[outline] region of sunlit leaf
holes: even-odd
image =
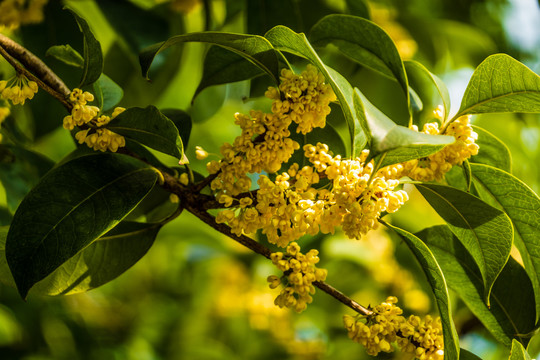
[[[51,273],[77,253],[120,222],[145,196],[153,186],[157,178],[155,170],[140,161],[124,155],[107,153],[79,157],[49,171],[23,200],[14,216],[6,242],[6,257],[21,296],[25,298],[31,287]]]
[[[537,310],[540,315],[540,249],[538,242],[540,231],[540,199],[536,193],[522,181],[510,174],[501,170],[487,165],[477,164],[471,164],[473,180],[476,186],[484,189],[479,193],[492,197],[495,202],[502,207],[513,223],[516,233],[516,239],[515,243],[520,251],[525,267],[534,285],[536,297]]]
[[[514,339],[512,342],[511,354],[510,355],[509,360],[531,360],[531,357],[527,351],[522,344],[518,341]]]
[[[508,260],[513,240],[513,231],[511,221],[505,213],[489,205],[478,198],[466,192],[448,186],[424,183],[415,185],[421,194],[447,223],[449,228],[456,236],[470,253],[477,264],[484,284],[484,300],[489,307],[490,304],[490,293],[494,283]]]
[[[536,113],[540,111],[540,77],[520,62],[505,54],[496,54],[489,57],[476,68],[465,91],[459,111],[454,118],[468,114],[514,112]]]
[[[514,259],[510,258],[495,283],[491,294],[491,307],[487,306],[483,300],[484,296],[484,286],[480,271],[470,254],[447,226],[441,225],[424,230],[417,235],[428,245],[440,266],[449,287],[457,293],[469,308],[499,342],[508,347],[514,338],[526,344],[530,340],[522,335],[530,332],[535,326],[535,315],[534,294],[531,282],[524,269]]]
[[[84,40],[84,49],[83,56],[84,60],[83,69],[83,73],[78,87],[81,88],[86,85],[89,85],[98,80],[103,70],[103,56],[101,46],[93,34],[86,20],[81,17],[73,11],[68,9],[72,13],[78,24],[79,28],[83,34]]]
[[[60,61],[68,65],[79,68],[84,68],[84,58],[74,49],[68,44],[66,45],[56,45],[51,47],[47,50],[46,55],[55,58]]]
[[[53,167],[54,162],[43,155],[14,145],[6,145],[2,144],[0,147],[0,180],[6,191],[6,196],[8,208],[12,211],[15,211],[21,201],[26,195],[38,182],[43,175]]]
[[[161,113],[158,109],[153,106],[149,106],[145,108],[140,108],[136,107],[128,109],[113,119],[106,127],[114,132],[136,141],[151,148],[180,159],[182,158],[183,150],[182,142],[178,130],[173,122]]]
[[[338,47],[341,52],[355,61],[396,79],[404,91],[408,103],[410,108],[410,102],[407,77],[403,63],[395,44],[390,37],[384,30],[374,23],[363,18],[349,15],[337,14],[333,14],[325,17],[312,27],[309,38],[314,45],[324,45],[331,43]]]
[[[148,78],[148,71],[156,55],[171,46],[187,42],[202,42],[220,46],[245,58],[264,71],[278,83],[279,81],[279,74],[278,57],[271,44],[263,37],[259,36],[220,32],[200,32],[174,36],[165,41],[146,48],[140,53],[139,58],[143,75]]]
[[[297,33],[286,27],[282,26],[276,26],[266,33],[265,36],[272,44],[276,49],[292,53],[307,59],[323,74],[328,82],[332,87],[340,104],[349,128],[353,157],[361,151],[365,147],[368,142],[368,131],[363,108],[362,103],[355,98],[353,89],[349,82],[340,74],[336,71],[326,66],[319,57],[303,33]]]
[[[447,145],[455,141],[454,137],[441,135],[432,135],[421,133],[395,123],[377,108],[357,89],[355,89],[355,95],[364,105],[365,113],[372,139],[370,157],[376,157],[383,154],[384,158],[381,163],[381,167],[403,162],[409,160],[421,158],[432,154],[440,150]]]
[[[78,253],[33,287],[29,294],[50,295],[65,295],[84,292],[103,285],[119,276],[140,260],[146,253],[152,245],[157,234],[161,227],[161,224],[151,224],[123,221]]]
[[[450,359],[458,359],[460,351],[459,344],[459,339],[452,318],[452,314],[446,282],[440,267],[429,248],[416,236],[404,230],[386,223],[384,224],[398,233],[405,242],[421,266],[428,280],[436,300],[443,327],[444,344],[445,358]]]
[[[501,169],[507,172],[511,172],[512,163],[510,152],[506,144],[489,132],[484,129],[477,126],[473,125],[473,129],[478,135],[478,139],[474,142],[479,145],[479,150],[478,154],[471,157],[470,162],[488,165]]]

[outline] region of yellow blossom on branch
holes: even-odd
[[[29,80],[25,75],[21,74],[17,74],[9,79],[0,81],[0,94],[3,99],[9,100],[15,105],[19,104],[23,105],[27,99],[32,99],[38,90],[38,86],[36,82]]]

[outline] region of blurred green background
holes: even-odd
[[[162,229],[154,245],[143,259],[115,281],[87,293],[60,297],[31,296],[25,303],[14,289],[0,284],[0,360],[53,360],[278,359],[369,359],[362,347],[348,339],[341,317],[352,312],[324,293],[317,293],[313,302],[302,315],[273,306],[275,291],[268,289],[265,277],[276,272],[268,261],[247,251],[186,213]],[[239,134],[232,114],[257,109],[266,110],[270,103],[261,97],[268,82],[264,78],[208,88],[192,99],[201,77],[206,46],[194,43],[170,49],[157,59],[151,71],[152,83],[142,79],[136,54],[144,47],[179,33],[213,30],[261,34],[278,23],[306,33],[317,20],[330,12],[368,15],[394,38],[403,58],[418,60],[448,83],[455,112],[459,106],[461,96],[475,67],[488,55],[504,51],[540,74],[540,8],[536,0],[396,0],[363,2],[352,0],[276,0],[272,1],[202,0],[49,1],[45,11],[45,22],[8,33],[48,63],[73,88],[79,76],[61,63],[44,55],[49,46],[68,43],[82,52],[82,38],[72,17],[60,8],[67,5],[88,20],[105,53],[105,73],[124,88],[123,107],[154,105],[162,109],[182,109],[190,113],[194,126],[186,152],[195,170],[205,174],[205,161],[195,160],[195,144],[204,147],[215,160],[221,144]],[[302,248],[317,247],[321,252],[321,266],[329,270],[328,282],[364,305],[381,303],[389,294],[397,296],[406,313],[436,313],[424,276],[404,245],[379,228],[361,241],[348,240],[340,234],[302,239]],[[70,134],[60,127],[64,110],[42,91],[25,107],[13,107],[14,117],[5,124],[19,131],[20,139],[56,162],[76,148]],[[473,121],[499,137],[511,149],[514,174],[538,192],[540,187],[540,124],[538,114],[476,116]],[[344,74],[397,123],[406,116],[397,85],[374,72],[360,68],[328,47],[321,53],[325,61]],[[457,297],[453,297],[454,316],[463,347],[486,359],[507,358],[509,350],[500,347]],[[440,222],[438,218],[415,192],[409,202],[391,220],[411,232]],[[436,104],[425,103],[419,119],[429,119]],[[2,212],[9,213],[4,190],[0,192]],[[531,356],[540,353],[538,341],[532,341]],[[381,359],[400,359],[400,353],[380,355]],[[174,167],[175,159],[161,156],[162,162]],[[0,72],[9,73],[9,65],[0,61]]]

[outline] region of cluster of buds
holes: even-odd
[[[434,319],[428,315],[423,320],[417,316],[411,316],[407,319],[402,315],[403,311],[395,305],[398,300],[392,296],[387,298],[385,302],[374,307],[370,315],[354,317],[347,315],[343,318],[349,337],[354,341],[363,345],[369,355],[377,355],[381,352],[393,352],[395,347],[391,344],[395,342],[401,351],[412,355],[421,360],[442,360],[444,356],[444,345],[440,318]]]
[[[274,265],[285,274],[280,277],[272,275],[267,278],[270,288],[274,289],[283,284],[284,288],[276,298],[274,302],[277,306],[292,308],[297,312],[301,312],[306,309],[307,305],[312,302],[312,296],[315,292],[314,281],[325,281],[327,274],[327,270],[315,267],[319,260],[317,249],[312,249],[305,254],[301,254],[300,247],[296,242],[292,242],[287,248],[285,254],[281,252],[271,253],[271,259]]]
[[[76,88],[69,94],[69,100],[73,105],[71,115],[64,117],[63,123],[63,127],[68,130],[72,130],[76,127],[88,127],[75,133],[75,137],[80,144],[85,143],[89,147],[95,150],[116,152],[119,147],[125,146],[125,141],[124,137],[109,130],[105,127],[110,121],[124,111],[125,109],[121,107],[116,107],[111,116],[103,115],[99,115],[100,109],[95,106],[86,104],[94,100],[94,96],[90,93]]]

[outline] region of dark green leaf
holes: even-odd
[[[446,85],[437,76],[433,74],[425,67],[421,63],[414,61],[404,61],[405,69],[406,69],[409,82],[414,89],[419,92],[421,99],[425,97],[424,93],[435,90],[440,100],[439,104],[443,106],[445,115],[443,122],[448,116],[450,109],[450,96]]]
[[[0,226],[6,226],[10,224],[13,217],[13,216],[7,207],[1,206],[0,207]]]
[[[385,75],[389,75],[395,78],[401,86],[407,99],[407,103],[410,108],[410,102],[407,77],[404,66],[398,51],[393,41],[385,31],[373,22],[359,17],[349,15],[337,14],[332,14],[321,19],[310,31],[310,40],[315,45],[324,45],[331,43],[338,47],[341,52],[355,61],[380,72]]]
[[[21,296],[25,298],[30,288],[37,282],[49,275],[69,259],[120,222],[148,193],[157,179],[156,171],[143,163],[128,156],[110,153],[105,153],[79,157],[49,171],[23,200],[14,216],[6,242],[6,257]]]
[[[324,65],[324,64],[310,44],[303,33],[296,33],[287,27],[281,26],[276,26],[268,32],[265,36],[272,44],[276,49],[286,51],[305,58],[315,65],[324,76],[333,89],[340,104],[349,128],[353,157],[362,150],[364,149],[368,141],[368,131],[362,104],[358,99],[353,96],[353,89],[349,82],[340,74],[336,71]]]
[[[9,231],[9,226],[1,226],[0,229],[0,283],[1,283],[14,288],[16,287],[16,285],[6,260],[5,251],[5,247],[7,235]]]
[[[509,360],[531,360],[531,356],[529,354],[520,342],[514,339],[512,342],[511,354],[510,355]]]
[[[421,266],[428,280],[436,300],[443,327],[444,344],[445,358],[450,359],[458,359],[460,351],[459,344],[459,340],[455,326],[452,320],[452,314],[447,286],[446,282],[440,267],[429,248],[416,236],[402,229],[393,226],[385,222],[384,224],[399,234],[405,242]]]
[[[488,165],[501,169],[507,172],[511,172],[511,155],[507,146],[500,140],[489,132],[477,126],[473,126],[474,131],[478,134],[478,139],[474,142],[479,145],[479,150],[478,154],[471,157],[470,162]]]
[[[540,236],[540,199],[537,194],[519,179],[508,173],[490,166],[479,164],[471,164],[472,174],[475,185],[485,191],[480,191],[480,193],[492,198],[506,213],[512,221],[517,235],[515,243],[520,251],[525,267],[534,285],[536,296],[537,311],[540,313],[540,248],[538,245],[538,240]]]
[[[482,360],[482,359],[473,353],[469,352],[468,350],[462,349],[460,351],[460,355],[459,360]]]
[[[536,113],[540,112],[540,77],[520,62],[505,54],[496,54],[489,57],[476,68],[465,91],[459,111],[454,118],[468,114],[514,112]]]
[[[363,0],[346,0],[346,3],[349,11],[351,15],[358,16],[368,19],[372,18],[371,17],[370,14],[369,7],[365,1]]]
[[[84,68],[84,58],[74,49],[69,45],[56,45],[49,48],[46,53],[46,56],[50,56],[68,65],[79,68]]]
[[[122,88],[106,75],[102,73],[98,80],[93,84],[94,94],[97,100],[98,104],[97,106],[103,111],[108,111],[114,108],[121,100],[123,96],[123,92]]]
[[[264,74],[264,71],[243,57],[235,53],[218,46],[212,46],[208,51],[205,57],[202,78],[196,91],[193,97],[194,98],[203,90],[208,87],[214,85],[218,85],[250,79]]]
[[[90,85],[99,79],[103,70],[103,56],[100,43],[96,39],[86,21],[72,10],[68,9],[72,14],[77,22],[80,30],[83,34],[84,38],[84,51],[83,55],[84,59],[83,72],[78,88],[81,88],[86,85]]]
[[[513,338],[517,339],[526,344],[529,339],[519,335],[528,333],[535,327],[535,314],[534,295],[531,282],[523,268],[511,257],[496,281],[491,294],[491,307],[486,306],[483,300],[484,296],[483,283],[479,270],[473,258],[447,226],[439,225],[422,231],[418,235],[430,248],[441,268],[450,288],[456,292],[475,315],[501,344],[509,347]]]
[[[183,147],[187,149],[188,145],[192,127],[192,121],[190,115],[184,111],[179,109],[164,109],[160,112],[171,120],[177,128],[182,141]]]
[[[182,158],[183,150],[182,142],[178,130],[173,122],[161,113],[158,109],[153,106],[149,106],[145,108],[140,108],[136,107],[128,109],[112,120],[106,127],[114,132],[136,141],[151,148],[180,159]]]
[[[146,48],[140,53],[139,58],[143,75],[148,79],[148,72],[153,60],[157,54],[171,46],[187,42],[202,42],[220,46],[245,58],[263,70],[278,83],[279,81],[279,70],[277,54],[271,44],[264,38],[259,36],[220,32],[201,32],[174,36],[165,41]]]
[[[111,230],[92,243],[67,261],[44,279],[36,284],[31,290],[31,294],[48,295],[65,295],[84,292],[100,286],[114,279],[126,271],[143,257],[152,245],[157,234],[161,227],[161,224],[149,224],[123,221]]]
[[[448,186],[423,183],[416,186],[423,196],[446,222],[449,228],[457,237],[470,253],[477,264],[484,283],[484,300],[489,307],[490,304],[490,294],[494,283],[509,258],[513,240],[513,231],[511,221],[505,213],[489,205],[478,198],[468,193]]]
[[[54,162],[41,154],[13,145],[0,145],[0,180],[6,191],[7,204],[10,211],[15,211],[21,201],[26,195],[38,182],[43,175],[53,167]]]
[[[454,137],[441,135],[434,135],[424,134],[396,124],[377,108],[357,89],[355,89],[355,97],[364,104],[365,113],[372,139],[370,153],[371,158],[385,153],[381,166],[382,167],[427,156],[436,152],[455,141]]]

